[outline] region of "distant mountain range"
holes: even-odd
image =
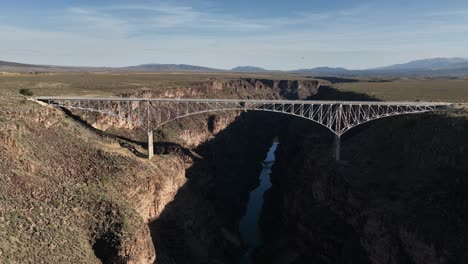
[[[36,67],[39,65],[34,65],[18,63],[12,62],[0,61],[0,67]]]
[[[144,64],[142,65],[134,66],[119,68],[117,68],[123,70],[144,71],[200,71],[205,72],[222,71],[222,70],[205,67],[199,66],[190,65],[182,64]]]
[[[432,58],[428,59],[417,60],[402,64],[397,64],[383,67],[361,70],[351,70],[343,68],[320,67],[308,69],[301,69],[289,71],[284,71],[270,70],[258,67],[250,66],[241,66],[228,70],[219,69],[183,64],[144,64],[136,66],[122,67],[70,67],[24,64],[20,63],[0,61],[0,72],[3,71],[103,71],[160,72],[233,72],[254,73],[277,72],[296,74],[321,75],[342,76],[468,76],[468,59],[460,58]]]
[[[402,64],[397,64],[385,67],[377,68],[374,70],[442,70],[446,69],[459,68],[468,67],[468,59],[460,58],[435,58],[429,59],[417,60]]]
[[[231,70],[231,71],[236,72],[265,72],[270,71],[259,67],[249,66],[239,66],[232,69]]]
[[[303,69],[290,72],[294,73],[319,74],[344,75],[346,76],[359,75],[425,75],[429,76],[456,75],[468,75],[468,59],[460,58],[433,58],[431,59],[425,59],[412,61],[402,64],[397,64],[384,67],[374,68],[362,70],[349,70],[345,68],[336,68],[322,67],[310,69]]]
[[[302,69],[290,71],[290,72],[295,73],[310,73],[329,74],[337,74],[349,71],[345,68],[341,68],[323,67],[316,67],[318,68],[306,69]]]

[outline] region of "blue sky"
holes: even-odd
[[[287,1],[245,0],[230,1],[224,0],[173,0],[163,1],[141,0],[123,1],[97,0],[43,0],[13,1],[1,0],[0,5],[0,60],[42,64],[89,66],[124,66],[148,63],[181,63],[228,69],[240,65],[250,65],[282,70],[326,66],[358,69],[381,66],[423,58],[438,57],[468,57],[468,1],[402,0],[385,1],[345,0],[291,0]]]

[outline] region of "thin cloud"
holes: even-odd
[[[127,22],[137,23],[140,30],[142,26],[148,29],[166,29],[189,28],[212,29],[218,29],[222,28],[227,30],[238,31],[260,29],[267,29],[271,27],[264,24],[257,23],[257,20],[248,19],[241,17],[224,14],[220,14],[212,12],[198,11],[189,6],[162,4],[148,5],[134,4],[130,5],[118,5],[96,9],[108,16],[113,16],[112,13],[117,11],[122,12],[137,11],[141,13],[141,17],[137,19],[133,18],[128,18]]]
[[[67,17],[63,19],[70,22],[73,26],[69,29],[72,31],[73,29],[90,33],[95,35],[105,33],[105,35],[124,35],[128,33],[131,26],[129,22],[112,15],[100,12],[94,9],[88,9],[80,7],[70,7],[67,11]]]
[[[447,17],[460,16],[464,16],[468,15],[468,9],[458,9],[454,10],[445,10],[434,12],[429,12],[421,14],[421,16],[426,17]]]
[[[199,11],[190,6],[178,5],[164,3],[160,4],[145,5],[141,4],[119,5],[100,7],[93,9],[82,7],[73,7],[69,9],[70,12],[79,17],[84,21],[94,23],[99,27],[106,29],[114,27],[118,27],[130,34],[140,31],[163,30],[167,30],[184,31],[197,29],[206,30],[219,30],[216,32],[231,32],[235,33],[250,32],[257,32],[262,33],[281,30],[299,29],[303,27],[312,26],[316,26],[320,23],[324,23],[334,19],[342,19],[355,17],[369,9],[368,5],[330,12],[315,13],[311,12],[299,12],[293,13],[287,16],[278,17],[273,19],[257,18],[252,18],[226,13],[219,10],[209,10]],[[128,14],[135,11],[140,14],[137,16]]]

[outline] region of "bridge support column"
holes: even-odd
[[[148,131],[148,159],[150,159],[154,156],[153,143],[153,131]]]
[[[334,141],[334,156],[336,161],[340,161],[340,136],[335,134]]]

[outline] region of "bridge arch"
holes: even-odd
[[[351,129],[363,124],[388,117],[400,116],[401,115],[419,114],[431,112],[431,110],[423,110],[414,112],[410,112],[394,113],[370,117],[369,119],[362,120],[361,122],[351,125],[339,133],[331,127],[319,122],[318,121],[299,114],[277,111],[269,109],[248,109],[244,111],[248,111],[269,112],[283,114],[300,118],[304,119],[308,121],[311,121],[325,128],[335,135],[340,137]],[[174,121],[188,117],[201,114],[212,113],[224,112],[231,111],[243,111],[237,108],[225,108],[227,109],[208,110],[190,113],[178,116],[166,121],[162,122],[152,129],[153,132],[165,125]]]
[[[165,125],[174,121],[188,117],[201,114],[211,113],[215,113],[231,111],[242,111],[242,110],[235,108],[230,108],[228,109],[213,110],[196,112],[184,115],[179,116],[161,123],[156,127],[152,130],[153,132]],[[304,119],[308,121],[311,121],[322,126],[323,127],[327,129],[331,132],[336,135],[335,131],[332,130],[332,128],[326,126],[316,121],[300,115],[288,113],[285,113],[277,111],[268,110],[254,109],[249,109],[251,110],[246,110],[246,112],[252,111],[263,112],[270,112],[288,115],[290,116],[297,117]]]

